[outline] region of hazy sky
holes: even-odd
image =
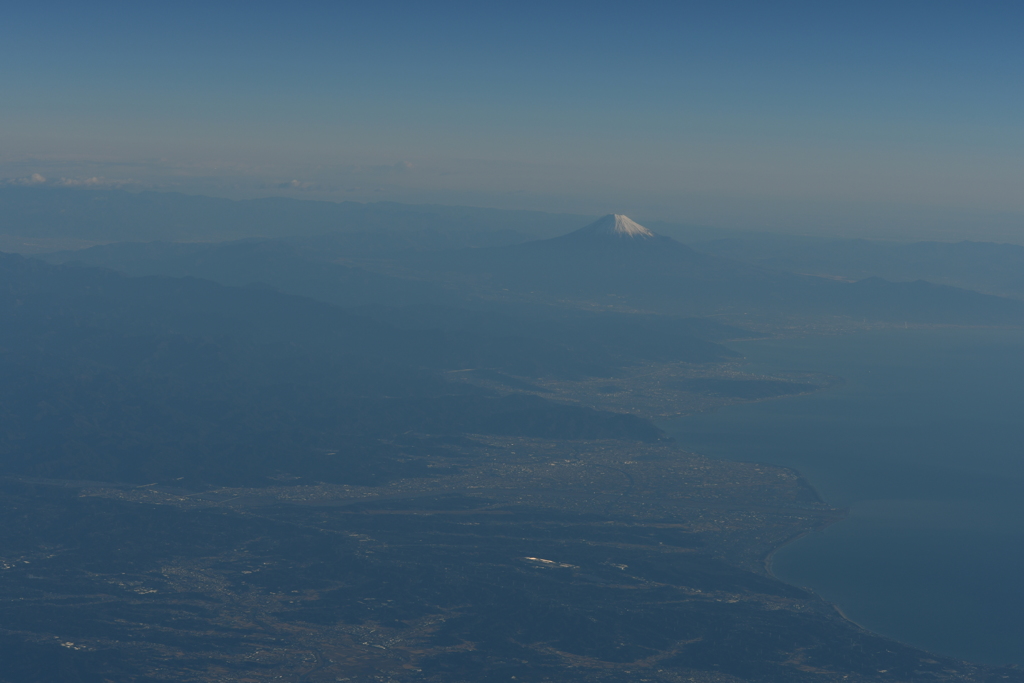
[[[5,182],[158,188],[235,197],[278,195],[324,199],[389,200],[539,209],[597,214],[611,212],[701,224],[865,235],[1024,236],[1024,2],[674,2],[658,3],[234,2],[43,2],[6,5],[0,27],[0,171]]]

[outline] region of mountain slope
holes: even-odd
[[[231,286],[267,286],[287,293],[314,298],[341,306],[430,304],[453,304],[465,299],[461,294],[434,284],[388,276],[359,268],[301,255],[297,246],[281,240],[242,240],[220,243],[127,242],[103,245],[81,250],[46,254],[36,257],[51,263],[74,263],[111,268],[133,276],[157,275],[175,277],[198,277]]]
[[[589,226],[560,237],[497,248],[408,255],[403,262],[422,275],[456,273],[469,278],[473,286],[488,289],[500,297],[500,291],[570,300],[580,305],[616,306],[666,313],[691,315],[848,316],[884,321],[956,324],[1021,324],[1024,320],[1024,303],[926,282],[896,283],[875,280],[861,285],[764,268],[697,251],[672,239],[645,231],[631,235],[614,229],[621,216],[610,215]]]
[[[226,287],[195,278],[132,278],[99,269],[50,265],[16,256],[0,254],[0,473],[142,483],[180,479],[194,483],[257,483],[282,472],[323,481],[358,483],[429,474],[427,456],[394,440],[409,433],[454,434],[469,432],[545,437],[658,439],[658,429],[638,418],[553,403],[531,396],[504,395],[445,381],[439,370],[463,367],[515,368],[517,364],[574,368],[573,354],[559,347],[450,336],[440,332],[403,330],[312,300],[259,289]]]
[[[521,375],[578,373],[587,367],[598,372],[597,366],[651,360],[716,361],[734,354],[714,342],[748,335],[744,330],[708,321],[588,312],[545,305],[528,306],[480,300],[479,292],[463,286],[445,286],[425,278],[404,278],[324,260],[291,243],[277,240],[267,241],[248,240],[216,244],[122,243],[38,257],[54,263],[71,262],[114,268],[131,275],[195,276],[230,285],[257,285],[338,305],[359,308],[360,313],[407,329],[438,330],[460,340],[479,339],[478,348],[503,348],[481,364],[500,365]]]

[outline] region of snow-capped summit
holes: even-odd
[[[616,214],[608,214],[589,225],[577,231],[580,234],[594,234],[633,238],[653,238],[656,234],[624,215]]]
[[[522,244],[519,250],[534,252],[538,250],[554,250],[570,258],[581,256],[589,259],[609,257],[614,259],[631,258],[660,258],[669,253],[676,255],[690,250],[670,237],[659,235],[622,214],[608,214],[586,226],[557,237]]]

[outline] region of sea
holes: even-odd
[[[746,370],[767,375],[782,372],[816,372],[842,378],[842,382],[815,393],[736,405],[679,418],[661,425],[682,447],[715,458],[776,464],[797,469],[826,502],[849,511],[844,520],[785,545],[771,557],[771,572],[786,582],[810,588],[862,627],[935,653],[981,663],[1024,666],[1024,331],[984,329],[887,329],[843,335],[748,341],[729,344],[746,357]]]

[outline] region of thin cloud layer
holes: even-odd
[[[48,178],[39,173],[33,173],[28,176],[6,178],[0,180],[0,184],[11,186],[41,186],[71,188],[118,188],[139,185],[137,181],[126,179],[109,179],[97,176],[78,178],[72,177]]]

